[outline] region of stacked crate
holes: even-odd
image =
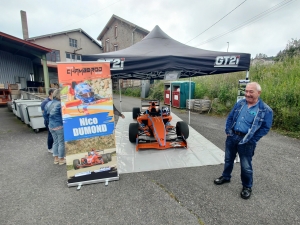
[[[8,87],[9,85],[9,89],[11,96],[12,99],[19,99],[21,94],[19,88],[18,84],[9,84]]]
[[[200,113],[209,111],[209,110],[211,106],[211,100],[201,99],[195,99],[194,102],[194,109],[193,107],[194,111],[195,111]]]
[[[194,103],[195,99],[187,99],[186,102],[186,109],[194,110]]]

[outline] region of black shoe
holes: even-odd
[[[251,188],[243,187],[241,194],[241,197],[244,199],[249,199],[251,195],[252,191],[252,189]]]
[[[214,183],[217,185],[221,185],[225,183],[229,183],[230,181],[231,180],[226,179],[222,176],[214,180]]]

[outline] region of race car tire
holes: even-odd
[[[80,162],[79,159],[75,159],[74,161],[73,159],[73,166],[75,170],[79,169],[78,166],[79,164],[80,166]]]
[[[135,143],[136,141],[136,137],[137,139],[139,124],[137,123],[130,123],[129,128],[129,140],[131,143]]]
[[[110,153],[105,154],[107,155],[108,161],[112,161],[112,154]]]
[[[106,154],[103,154],[102,157],[104,163],[108,163],[108,158]]]
[[[183,136],[186,140],[189,136],[189,128],[187,124],[183,121],[180,121],[176,123],[176,130],[177,136]]]
[[[140,108],[136,107],[134,107],[132,111],[132,115],[133,119],[137,119],[137,118],[140,114]]]

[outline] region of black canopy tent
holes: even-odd
[[[82,61],[110,61],[111,67],[112,78],[129,79],[139,79],[143,80],[152,79],[164,79],[166,71],[177,71],[180,78],[186,78],[190,77],[244,71],[249,70],[250,62],[250,54],[244,53],[210,51],[192,47],[181,43],[173,39],[161,30],[159,26],[155,26],[155,28],[141,41],[125,49],[113,52],[90,55],[82,55]]]
[[[165,75],[176,72],[177,78],[189,78],[197,76],[211,75],[249,70],[250,62],[250,54],[246,53],[210,51],[192,47],[181,43],[173,39],[161,30],[159,26],[155,26],[155,28],[143,39],[139,42],[125,49],[117,51],[91,55],[82,55],[82,61],[93,61],[110,62],[111,72],[112,78],[117,79],[138,79],[142,80],[165,79]],[[121,94],[120,96],[120,108],[121,106]]]

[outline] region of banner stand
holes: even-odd
[[[111,181],[115,181],[119,180],[119,174],[117,177],[113,177],[104,179],[92,180],[85,181],[74,183],[67,183],[68,187],[76,187],[77,185],[78,189],[77,187],[78,191],[80,189],[82,185],[93,184],[102,182],[103,184],[104,182],[107,187],[107,183]]]
[[[102,182],[107,186],[109,181],[115,181],[119,179],[117,164],[117,159],[115,135],[115,126],[113,104],[112,83],[109,63],[95,62],[67,62],[57,64],[59,83],[61,88],[60,95],[61,99],[60,103],[63,122],[63,127],[65,146],[66,168],[67,171],[68,187],[72,187],[76,186],[79,191],[82,185],[91,184]]]

